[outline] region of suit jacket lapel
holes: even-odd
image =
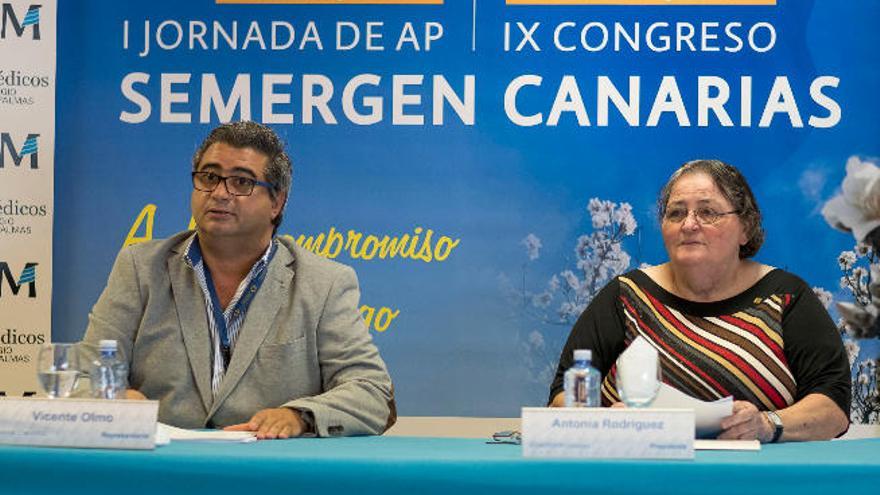
[[[211,385],[211,372],[212,368],[210,331],[208,326],[206,308],[203,294],[197,281],[193,269],[184,262],[177,251],[168,260],[168,268],[171,279],[173,297],[177,311],[186,351],[198,391],[206,411],[211,409],[213,401],[213,395]]]
[[[238,336],[229,366],[221,384],[220,389],[209,414],[209,418],[217,411],[241,379],[251,364],[270,329],[275,318],[288,296],[294,274],[292,267],[293,258],[290,252],[281,245],[267,268],[269,270],[263,283],[249,307]]]

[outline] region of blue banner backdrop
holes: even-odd
[[[117,252],[126,243],[167,236],[189,226],[190,158],[200,140],[219,122],[247,118],[272,125],[289,145],[295,168],[293,192],[280,232],[357,269],[361,282],[363,311],[395,381],[401,415],[517,416],[522,405],[543,405],[559,351],[575,317],[605,280],[624,269],[666,261],[654,208],[657,191],[677,165],[694,158],[717,157],[742,168],[764,210],[767,241],[757,259],[796,272],[835,300],[852,300],[851,290],[841,287],[840,252],[854,249],[853,237],[830,228],[819,210],[838,191],[849,157],[870,161],[880,153],[880,75],[875,52],[880,43],[880,3],[868,0],[833,1],[781,0],[769,5],[568,5],[509,5],[501,0],[452,0],[394,5],[240,5],[206,0],[133,2],[95,0],[59,3],[57,142],[53,328],[54,340],[79,340]],[[877,339],[848,339],[854,365],[880,356]]]

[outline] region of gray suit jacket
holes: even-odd
[[[394,423],[395,413],[392,384],[384,364],[358,311],[359,293],[355,272],[349,267],[317,256],[283,238],[241,328],[229,366],[216,398],[211,391],[211,344],[204,297],[192,268],[182,260],[190,230],[167,239],[134,245],[120,251],[104,290],[89,316],[89,324],[82,343],[82,358],[94,359],[99,339],[117,339],[122,357],[130,364],[130,386],[159,401],[159,421],[185,428],[203,428],[209,425],[222,426],[245,422],[260,409],[286,406],[313,413],[317,435],[322,436],[380,434]]]

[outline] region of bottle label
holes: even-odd
[[[588,382],[587,377],[579,377],[580,379],[576,380],[574,390],[574,400],[576,403],[587,404],[588,402]]]

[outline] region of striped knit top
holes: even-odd
[[[571,366],[573,349],[585,348],[593,350],[593,365],[603,373],[602,402],[607,405],[620,400],[615,387],[615,359],[638,336],[642,336],[659,351],[664,382],[692,396],[711,401],[731,394],[736,400],[748,400],[762,410],[774,410],[788,407],[810,393],[821,393],[831,398],[848,414],[850,397],[850,367],[838,330],[809,286],[795,275],[776,269],[767,274],[751,288],[729,299],[710,303],[698,303],[680,298],[662,288],[641,271],[635,270],[617,278],[597,295],[575,325],[563,351],[549,400],[562,391],[562,373]]]

